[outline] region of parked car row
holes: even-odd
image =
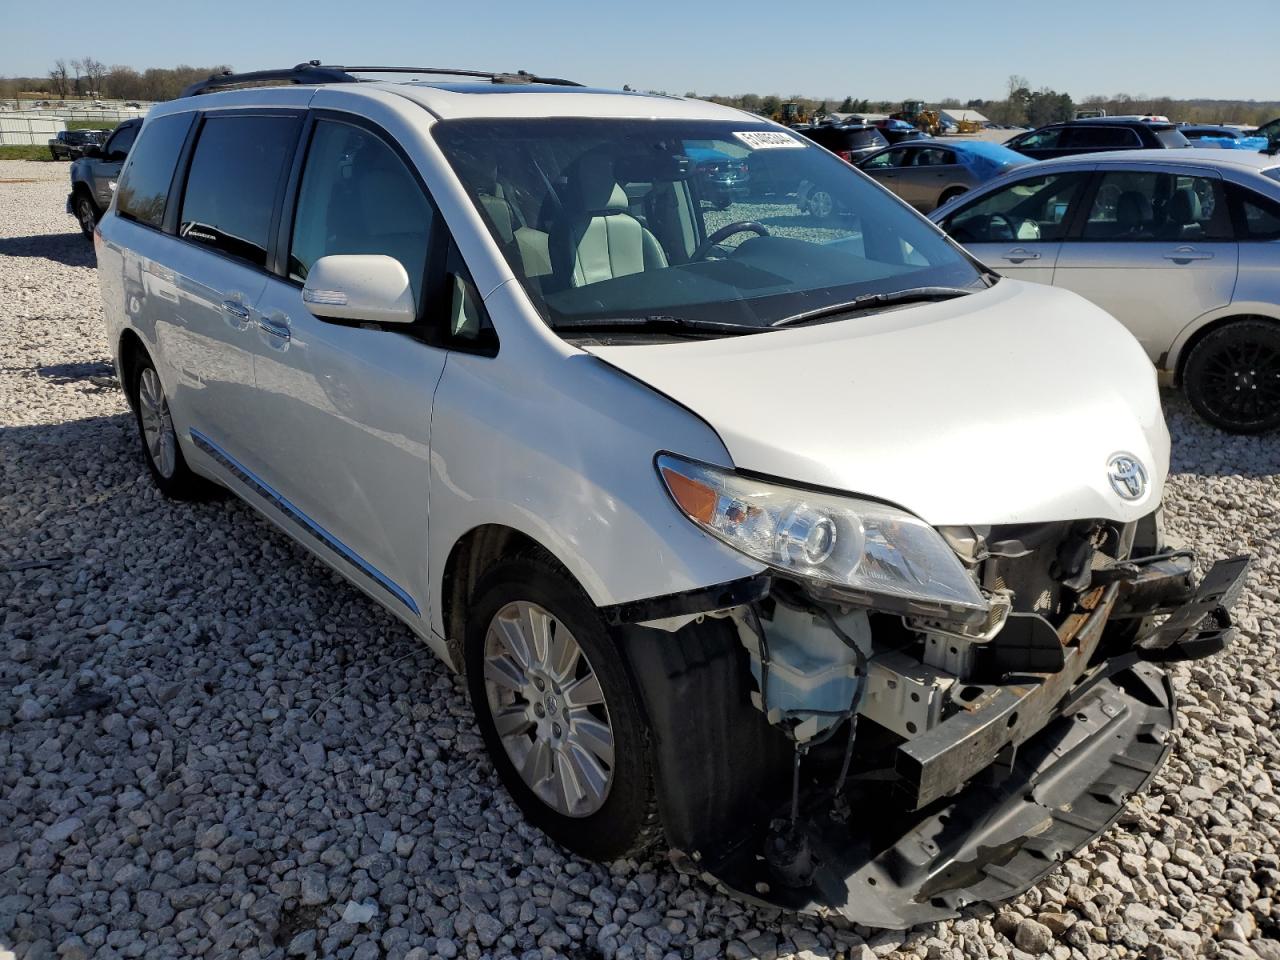
[[[75,216],[85,237],[92,238],[95,225],[110,204],[119,174],[143,123],[141,118],[126,120],[120,124],[99,144],[89,144],[84,147],[81,156],[72,163],[69,172],[71,187],[67,202],[67,211]]]

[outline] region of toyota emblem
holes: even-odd
[[[1145,493],[1147,488],[1147,474],[1141,462],[1132,454],[1121,452],[1110,457],[1107,464],[1107,474],[1112,488],[1118,496],[1125,500],[1132,501],[1140,499]]]

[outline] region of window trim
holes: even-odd
[[[1224,179],[1214,171],[1208,170],[1191,171],[1157,163],[1138,167],[1099,167],[1092,170],[1092,181],[1087,187],[1078,211],[1070,228],[1064,236],[1063,241],[1089,244],[1110,243],[1141,244],[1164,244],[1190,242],[1201,244],[1238,243],[1238,234]],[[1228,204],[1228,222],[1231,228],[1232,237],[1226,238],[1207,238],[1191,241],[1156,238],[1088,238],[1083,235],[1093,203],[1107,173],[1145,173],[1168,174],[1174,176],[1201,177],[1218,182],[1222,189],[1222,201]]]
[[[493,332],[492,342],[463,343],[452,338],[445,329],[446,323],[437,319],[438,330],[433,329],[431,318],[447,317],[452,300],[452,279],[455,271],[474,286],[438,204],[418,167],[392,134],[379,124],[361,114],[327,107],[306,110],[281,197],[267,260],[270,276],[300,291],[305,285],[288,274],[288,262],[302,179],[317,125],[323,121],[339,123],[357,128],[377,138],[397,157],[418,186],[432,211],[430,235],[421,286],[422,294],[413,324],[382,327],[385,331],[405,334],[436,348],[493,356],[498,352],[497,336],[482,299],[478,299],[483,321]],[[362,327],[365,321],[325,320],[321,322]]]
[[[1269,238],[1255,237],[1250,234],[1246,215],[1244,209],[1244,203],[1254,197],[1259,198],[1280,210],[1280,201],[1238,182],[1223,178],[1224,190],[1227,200],[1233,234],[1235,243],[1264,244],[1280,244],[1280,237]]]
[[[300,135],[305,117],[306,109],[271,106],[235,108],[223,110],[211,109],[197,112],[197,121],[192,125],[180,156],[179,170],[182,178],[175,176],[166,210],[165,231],[182,243],[216,255],[230,262],[269,275],[273,248],[280,218],[285,178],[297,156]],[[214,246],[185,239],[179,233],[182,207],[189,182],[191,164],[205,126],[210,119],[229,119],[277,116],[294,119],[294,136],[275,186],[272,212],[268,227],[265,263],[260,265]]]
[[[177,116],[189,116],[187,129],[183,142],[179,149],[165,197],[165,213],[159,225],[149,224],[120,209],[118,199],[119,194],[117,189],[112,199],[114,215],[136,226],[162,233],[173,233],[165,227],[174,211],[174,187],[183,171],[186,161],[193,131],[197,125],[198,111],[176,111],[154,119],[151,123]],[[136,153],[132,147],[117,178],[117,187],[130,170]],[[135,141],[144,132],[145,123],[139,126]]]
[[[998,188],[986,191],[972,198],[972,200],[956,210],[940,225],[947,235],[951,236],[952,227],[956,218],[968,210],[994,196],[1005,189],[1011,189],[1028,180],[1039,178],[1081,176],[1082,182],[1079,192],[1070,201],[1063,221],[1065,225],[1062,237],[1052,240],[1012,241],[1016,243],[1058,243],[1066,241],[1077,226],[1080,215],[1079,211],[1083,209],[1082,198],[1091,194],[1093,187],[1093,179],[1096,173],[1095,169],[1079,170],[1070,169],[1045,172],[1036,171],[1034,165],[1028,172],[1029,176],[1005,184]],[[985,243],[1008,243],[1011,241],[978,241]]]

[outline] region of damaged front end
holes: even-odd
[[[1233,628],[1228,610],[1246,574],[1247,557],[1220,561],[1196,584],[1191,553],[1164,547],[1158,512],[1136,522],[1083,521],[940,530],[985,603],[933,604],[896,593],[877,594],[776,571],[698,596],[613,612],[656,734],[662,813],[676,864],[745,897],[796,911],[840,915],[865,925],[898,928],[953,916],[966,905],[1004,900],[1025,890],[1108,826],[1165,760],[1174,723],[1174,694],[1162,663],[1211,655],[1227,645]]]

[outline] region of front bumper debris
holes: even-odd
[[[633,623],[619,625],[654,729],[663,817],[676,866],[746,899],[799,912],[832,915],[871,926],[901,928],[954,916],[964,907],[1019,895],[1112,823],[1128,798],[1148,784],[1168,755],[1176,702],[1163,663],[1221,651],[1233,636],[1230,608],[1247,574],[1248,557],[1218,561],[1197,587],[1190,554],[1168,551],[1100,568],[1057,627],[1035,612],[1015,611],[991,641],[923,660],[902,646],[848,666],[862,680],[851,705],[865,722],[831,727],[825,736],[801,722],[788,728],[760,706],[786,703],[760,690],[758,663],[742,664],[742,647],[761,655],[738,629],[770,627],[774,661],[804,626],[796,591],[776,582],[768,596],[697,617],[671,632]],[[866,630],[883,631],[902,619],[876,620],[872,626],[814,600],[813,623],[826,623],[850,645],[866,641]],[[779,670],[778,695],[805,688]],[[968,679],[947,672],[952,663],[963,663]]]
[[[829,803],[820,802],[801,810],[815,865],[811,884],[800,888],[783,886],[753,846],[743,845],[721,861],[684,864],[739,897],[803,913],[837,915],[865,925],[898,929],[951,917],[967,905],[1005,900],[1026,890],[1116,820],[1127,798],[1144,787],[1167,759],[1175,713],[1174,693],[1162,667],[1131,658],[1092,673],[1061,702],[1056,717],[1001,763],[985,767],[956,794],[936,802],[917,814],[893,818],[882,798],[886,785],[882,780],[853,781],[847,792],[849,819],[836,817]]]

